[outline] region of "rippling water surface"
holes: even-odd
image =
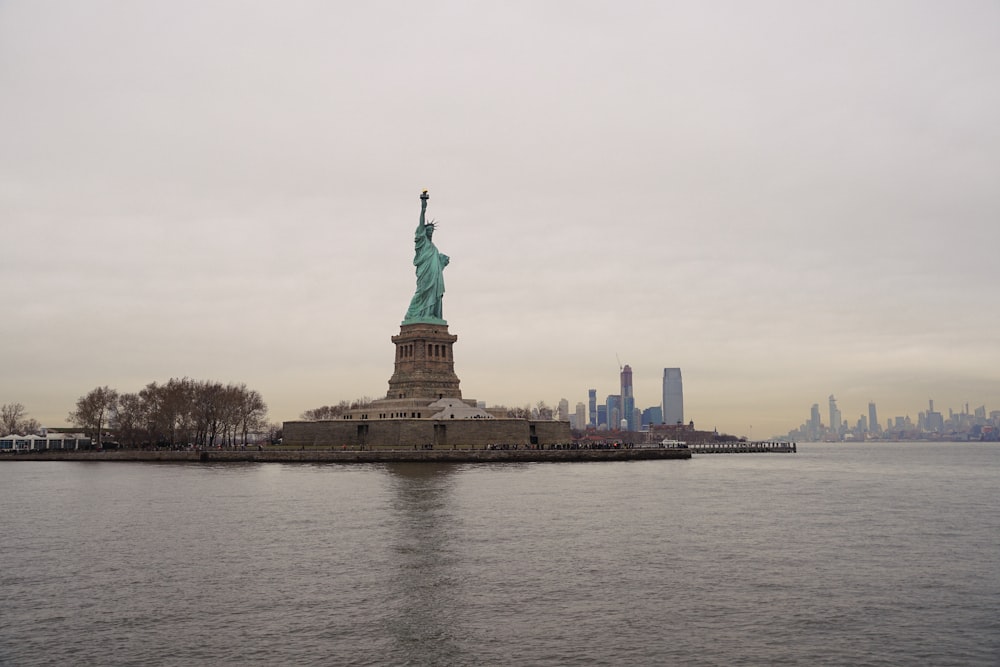
[[[804,445],[795,455],[702,455],[689,461],[484,465],[139,464],[0,461],[0,665],[1000,665],[1000,446],[987,444]]]

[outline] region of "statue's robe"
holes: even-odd
[[[403,321],[431,318],[442,319],[442,302],[445,289],[442,270],[449,264],[449,258],[438,251],[427,232],[428,227],[422,224],[417,229],[415,235],[415,253],[413,262],[416,268],[417,285],[416,290]]]

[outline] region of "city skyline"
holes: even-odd
[[[897,397],[889,397],[884,403],[869,398],[863,402],[851,401],[847,414],[841,407],[844,402],[834,394],[830,394],[826,399],[826,409],[821,409],[819,401],[812,404],[810,417],[799,427],[793,426],[794,419],[790,420],[785,427],[772,432],[757,430],[755,435],[765,439],[785,436],[812,424],[824,434],[830,430],[850,432],[855,434],[859,431],[878,433],[902,427],[903,423],[912,424],[913,428],[925,427],[921,420],[926,413],[936,413],[938,422],[928,425],[931,430],[944,427],[946,413],[949,420],[961,415],[982,415],[982,419],[992,422],[1000,421],[1000,404],[989,404],[983,401],[961,401],[957,406],[932,398],[927,398],[923,407],[918,404],[907,405]],[[606,413],[594,408],[605,408],[606,404],[596,404],[596,397],[601,393],[599,388],[586,389],[588,397],[586,422],[591,429],[600,426],[607,428],[610,420]],[[634,404],[640,412],[665,406],[667,396],[667,371],[676,371],[676,379],[679,384],[682,373],[680,368],[663,368],[662,398],[660,403],[653,403],[633,396]],[[754,435],[753,423],[749,423],[743,432],[728,431],[704,420],[693,417],[689,420],[682,419],[682,424],[693,422],[698,430],[718,430],[734,435],[749,437]],[[629,369],[628,380],[631,386],[635,377],[642,378],[631,371],[630,363],[623,366]],[[619,398],[621,394],[608,394],[606,401]],[[665,417],[659,423],[672,423],[677,420],[669,420]],[[939,412],[935,410],[935,401],[939,407],[944,406]],[[681,392],[682,404],[686,397]],[[581,399],[577,406],[584,405]],[[620,375],[624,381],[624,370]],[[884,415],[880,420],[879,413]],[[579,400],[572,398],[563,400]]]
[[[1000,429],[1000,408],[966,403],[958,408],[947,407],[947,420],[944,413],[935,409],[935,399],[928,399],[926,410],[917,410],[915,419],[909,411],[879,420],[877,402],[868,401],[867,414],[861,412],[855,420],[844,418],[833,394],[829,398],[829,421],[824,424],[818,402],[812,405],[809,418],[798,427],[791,429],[786,436],[794,440],[859,440],[884,438],[901,439],[922,435],[948,435],[952,433],[965,434],[976,440],[987,434],[988,439],[995,440]],[[784,433],[774,437],[785,437]]]
[[[998,4],[974,2],[803,3],[581,2],[473,4],[438,1],[370,5],[205,3],[12,2],[0,3],[0,123],[0,209],[7,253],[0,265],[0,297],[8,316],[0,342],[0,403],[20,403],[44,426],[63,426],[77,399],[99,385],[133,393],[149,382],[187,377],[245,384],[260,391],[275,423],[341,400],[385,396],[393,367],[393,342],[414,290],[413,233],[420,191],[429,189],[436,244],[449,258],[442,316],[449,322],[462,394],[491,405],[584,400],[587,388],[598,387],[598,402],[621,391],[617,355],[632,366],[632,399],[639,408],[658,403],[665,365],[684,368],[684,421],[738,435],[771,436],[799,424],[812,403],[834,393],[848,419],[871,399],[889,416],[934,397],[941,405],[1000,404],[1000,316],[993,304],[1000,197],[993,174],[1000,172]]]

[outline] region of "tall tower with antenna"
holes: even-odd
[[[629,431],[633,431],[638,430],[633,416],[635,404],[633,393],[633,384],[632,371],[631,367],[627,364],[622,367],[619,359],[620,371],[621,419],[627,423],[627,427]]]

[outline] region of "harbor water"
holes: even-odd
[[[797,454],[696,455],[690,460],[587,463],[443,464],[164,464],[0,461],[0,665],[1000,665],[1000,444],[983,443],[799,444]]]

